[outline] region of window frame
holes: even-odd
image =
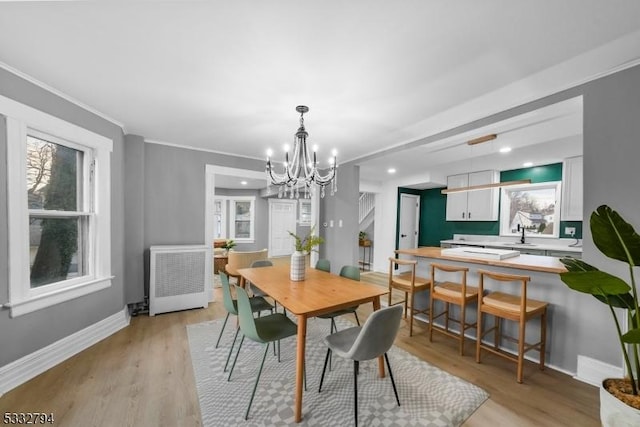
[[[228,198],[224,196],[215,196],[213,202],[213,215],[214,219],[213,224],[214,239],[226,239],[228,234],[226,229],[228,228],[227,223],[228,222],[227,217],[228,204],[227,202]],[[216,228],[216,220],[215,222],[216,213],[215,206],[219,201],[221,205],[221,231],[219,236],[217,235]]]
[[[9,246],[9,301],[5,306],[9,307],[11,317],[16,317],[92,293],[111,286],[111,220],[110,165],[113,140],[0,95],[0,115],[6,118],[7,156],[7,167]],[[26,159],[27,158],[27,134],[44,135],[45,139],[56,138],[50,142],[60,143],[76,149],[80,148],[84,152],[83,167],[87,167],[90,156],[94,162],[92,184],[89,175],[83,175],[83,207],[88,203],[93,206],[88,215],[87,248],[87,270],[85,275],[33,288],[30,281],[29,232],[29,217],[33,213],[54,217],[69,217],[68,212],[35,210],[28,209]]]
[[[237,241],[235,242],[251,243],[255,243],[255,196],[235,196],[228,198],[230,205],[229,231],[230,239]],[[248,200],[250,203],[250,235],[248,238],[238,237],[235,235],[236,229],[236,202],[247,202]]]
[[[506,193],[510,191],[521,191],[524,189],[536,190],[545,189],[555,189],[556,194],[555,209],[553,219],[554,228],[552,234],[527,234],[525,229],[525,236],[539,238],[548,238],[555,239],[559,238],[560,228],[560,214],[562,194],[562,181],[548,181],[538,183],[526,184],[504,187],[501,188],[500,197],[500,219],[499,223],[500,229],[500,236],[515,237],[520,236],[520,233],[512,233],[509,227],[510,223],[509,213],[510,211],[510,200]]]

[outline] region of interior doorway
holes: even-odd
[[[418,195],[406,194],[402,193],[400,200],[400,215],[398,241],[398,249],[414,249],[418,247],[418,234],[419,224],[420,198]],[[411,258],[408,256],[400,255],[401,258]]]
[[[294,247],[294,239],[288,232],[296,229],[296,213],[297,201],[293,200],[269,199],[269,245],[268,251],[270,257],[276,257],[292,255]]]

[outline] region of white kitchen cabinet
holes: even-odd
[[[447,198],[446,221],[498,221],[498,211],[499,191],[496,187],[491,189],[477,190],[465,192],[447,194]],[[499,172],[490,170],[464,174],[452,175],[447,178],[447,189],[457,188],[496,183],[499,182]]]
[[[561,221],[582,221],[583,217],[583,156],[578,156],[565,159],[563,162],[562,195],[560,217]]]

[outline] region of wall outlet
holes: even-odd
[[[576,228],[574,227],[565,227],[565,233],[566,235],[575,236],[576,230]]]

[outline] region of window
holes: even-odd
[[[299,225],[304,226],[311,226],[311,200],[299,200],[299,215],[298,222],[299,220]]]
[[[226,214],[227,206],[226,199],[222,197],[216,197],[214,200],[214,238],[219,239],[226,238],[227,234]]]
[[[6,116],[7,144],[7,162],[10,272],[9,277],[9,305],[12,317],[27,313],[103,289],[111,285],[110,258],[110,164],[111,140],[0,96],[0,113]]]
[[[530,184],[519,186],[503,187],[501,197],[501,217],[500,221],[501,235],[510,236],[520,235],[519,226],[524,228],[526,236],[537,237],[559,237],[559,232],[560,182],[546,182],[537,184]]]
[[[231,232],[230,238],[241,242],[254,242],[254,219],[255,215],[254,211],[255,197],[236,197],[230,198],[231,220]]]

